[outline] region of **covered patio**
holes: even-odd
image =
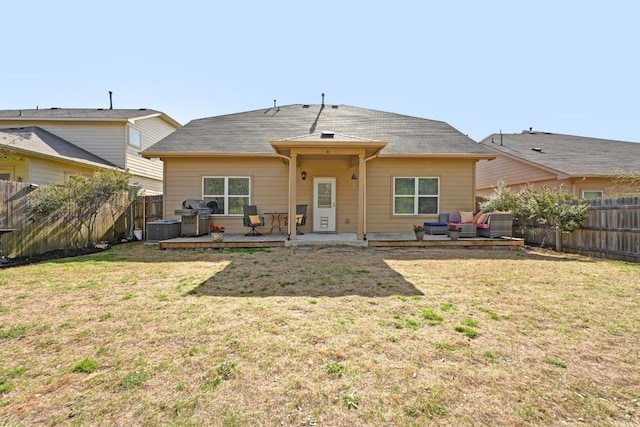
[[[222,242],[214,242],[211,236],[207,234],[195,237],[181,237],[159,241],[159,248],[163,250],[201,250],[225,248],[250,248],[273,247],[310,246],[347,246],[370,247],[422,247],[427,248],[442,247],[450,247],[505,248],[518,248],[524,245],[524,239],[507,237],[493,238],[475,237],[452,240],[446,235],[425,235],[423,241],[417,241],[413,232],[400,232],[396,233],[368,233],[366,239],[357,239],[357,233],[306,233],[302,235],[297,235],[297,239],[289,240],[287,234],[281,233],[265,234],[258,236],[245,236],[244,234],[226,233]]]

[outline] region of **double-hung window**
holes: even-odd
[[[217,209],[214,209],[213,214],[224,215],[243,215],[243,206],[250,203],[250,177],[203,177],[203,199],[208,202],[213,201],[217,202]]]
[[[394,177],[393,215],[411,215],[438,214],[439,204],[439,178],[435,177]]]

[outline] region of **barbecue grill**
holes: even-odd
[[[211,211],[207,206],[205,200],[191,199],[185,199],[182,204],[182,209],[175,210],[174,213],[182,217],[181,224],[181,236],[197,236],[208,233],[209,217]]]

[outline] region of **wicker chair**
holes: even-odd
[[[507,213],[492,213],[486,223],[487,228],[482,227],[478,227],[476,231],[479,237],[484,237],[493,238],[505,236],[512,237],[513,219],[513,214]]]

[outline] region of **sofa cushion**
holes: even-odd
[[[471,222],[475,224],[478,223],[478,220],[483,213],[482,211],[478,211],[474,216]]]

